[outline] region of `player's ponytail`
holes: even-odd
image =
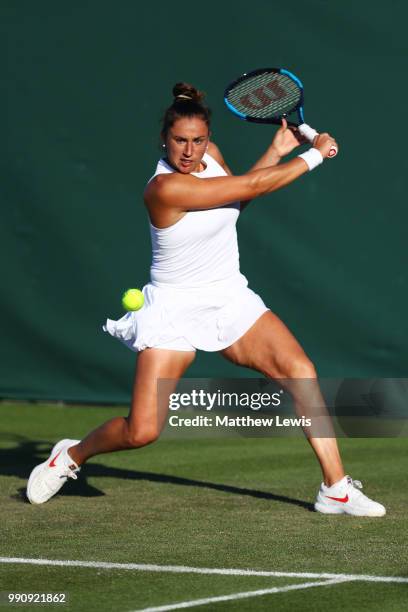
[[[211,112],[204,102],[205,94],[194,87],[191,84],[180,82],[174,85],[172,93],[174,98],[173,102],[167,109],[164,114],[162,121],[162,137],[166,138],[168,131],[177,120],[184,117],[200,117],[210,128],[210,122]]]

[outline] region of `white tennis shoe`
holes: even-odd
[[[316,511],[326,514],[347,514],[355,516],[380,517],[386,515],[386,510],[384,506],[372,500],[361,492],[362,486],[360,481],[354,480],[349,476],[345,476],[344,478],[330,487],[325,486],[322,482],[314,507]]]
[[[68,454],[67,450],[81,441],[65,439],[58,442],[53,448],[50,455],[46,461],[36,466],[32,471],[28,481],[26,495],[31,504],[41,504],[47,501],[58,492],[69,478],[76,479],[80,468],[71,458]]]

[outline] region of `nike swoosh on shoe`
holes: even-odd
[[[62,450],[51,460],[50,464],[49,462],[49,467],[56,467],[56,466],[55,462],[59,455],[61,454]]]
[[[343,503],[347,503],[349,500],[349,498],[347,494],[346,496],[342,498],[332,497],[330,496],[326,496],[326,497],[335,501],[337,501]]]

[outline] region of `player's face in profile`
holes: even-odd
[[[185,117],[177,120],[169,130],[166,137],[165,142],[168,161],[178,171],[185,174],[193,172],[198,172],[202,170],[201,161],[207,147],[209,138],[209,132],[208,127],[202,119],[197,117]]]

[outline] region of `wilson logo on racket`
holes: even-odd
[[[244,106],[249,108],[258,110],[264,108],[273,102],[280,99],[286,95],[286,91],[275,81],[270,81],[270,82],[261,87],[257,88],[248,94],[240,98],[240,103]]]

